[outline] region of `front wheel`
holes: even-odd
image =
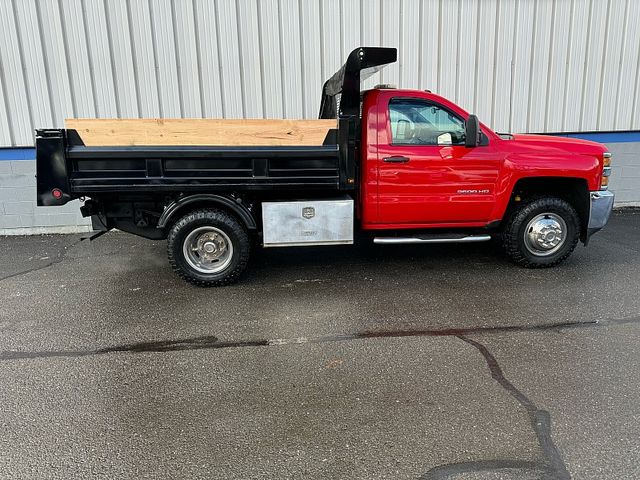
[[[187,281],[196,285],[205,287],[226,285],[235,282],[246,268],[250,252],[250,241],[246,229],[235,218],[223,211],[214,209],[206,209],[192,212],[179,219],[172,227],[167,238],[168,258],[172,267],[177,274]]]
[[[564,200],[554,197],[538,197],[522,203],[512,213],[502,233],[502,242],[505,252],[515,263],[530,268],[550,267],[557,265],[566,259],[573,251],[578,242],[580,234],[580,221],[577,213],[573,206]]]

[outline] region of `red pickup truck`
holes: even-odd
[[[76,130],[37,130],[38,205],[56,206],[77,198],[87,198],[81,212],[92,217],[96,235],[115,228],[152,239],[167,238],[169,262],[181,277],[200,286],[219,286],[236,280],[246,268],[252,244],[266,247],[353,244],[355,231],[364,232],[377,244],[477,242],[498,238],[511,260],[525,267],[547,267],[559,264],[569,256],[580,240],[586,245],[591,235],[607,224],[615,198],[607,189],[611,158],[605,146],[594,142],[549,136],[496,133],[457,105],[429,91],[396,89],[381,86],[362,92],[361,81],[398,57],[395,48],[358,48],[351,53],[344,66],[323,85],[320,119],[335,119],[337,128],[329,131],[322,145],[273,146],[87,146]]]

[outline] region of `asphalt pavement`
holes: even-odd
[[[492,244],[425,246],[362,246],[256,250],[246,275],[234,286],[204,290],[184,283],[167,266],[165,244],[112,232],[90,243],[75,235],[0,238],[0,478],[39,479],[135,478],[192,479],[548,479],[640,479],[640,210],[617,211],[608,226],[558,268],[532,271],[511,265]]]

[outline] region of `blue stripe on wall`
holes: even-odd
[[[583,132],[561,133],[550,133],[549,135],[589,140],[601,143],[612,143],[635,142],[640,142],[640,131],[621,131],[619,132]]]
[[[0,148],[0,161],[7,160],[35,160],[35,148]]]

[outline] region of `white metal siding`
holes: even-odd
[[[322,82],[338,68],[352,49],[363,44],[399,47],[399,61],[366,83],[391,83],[408,88],[431,89],[457,102],[500,131],[575,131],[640,129],[640,1],[629,0],[0,0],[0,146],[32,145],[33,128],[61,127],[65,117],[216,117],[313,118],[317,115]]]

